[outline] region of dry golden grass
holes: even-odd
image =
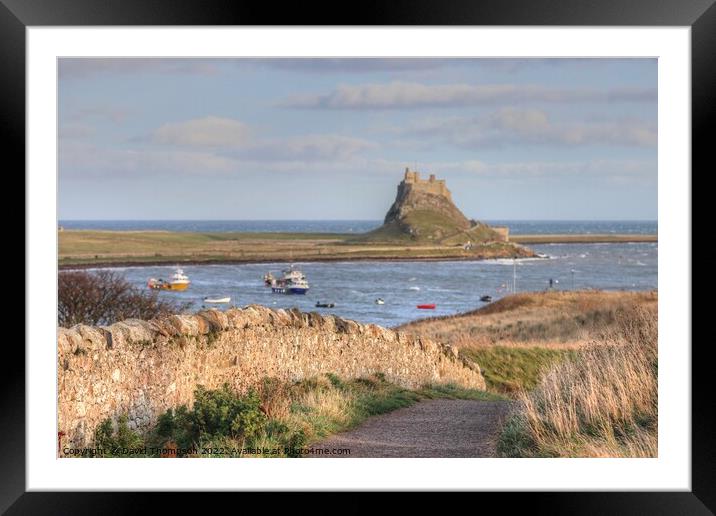
[[[341,427],[349,425],[353,416],[355,400],[351,397],[346,395],[345,392],[337,389],[318,389],[307,392],[298,398],[297,402],[312,411],[313,416],[326,419]]]
[[[657,438],[657,353],[658,317],[655,309],[643,305],[618,310],[615,323],[604,329],[595,341],[579,353],[577,358],[556,363],[543,377],[535,389],[519,394],[519,412],[507,425],[501,439],[500,452],[507,456],[591,457],[657,457]]]
[[[642,306],[655,310],[658,302],[658,292],[554,291],[515,294],[501,299],[478,310],[454,316],[425,319],[404,325],[398,329],[453,345],[464,350],[472,348],[479,349],[487,346],[520,347],[544,347],[564,349],[577,349],[594,340],[603,330],[615,324],[617,312],[627,307]]]

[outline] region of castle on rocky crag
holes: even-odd
[[[437,179],[435,174],[430,174],[427,179],[422,179],[418,171],[412,171],[406,167],[403,180],[398,184],[396,198],[386,214],[383,225],[365,235],[364,240],[381,241],[408,237],[412,240],[418,240],[453,244],[460,243],[509,241],[509,228],[493,228],[484,223],[468,219],[454,203],[444,179]]]
[[[447,188],[443,179],[438,180],[434,174],[431,174],[427,180],[421,179],[418,171],[412,171],[406,166],[404,178],[404,183],[411,185],[411,188],[416,191],[445,196],[452,201],[451,194]]]

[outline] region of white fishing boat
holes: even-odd
[[[263,278],[266,285],[271,287],[273,293],[305,295],[310,288],[305,276],[301,271],[291,266],[290,268],[282,271],[282,277],[277,279],[273,277],[271,273],[269,273]]]

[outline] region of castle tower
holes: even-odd
[[[404,181],[407,183],[418,183],[420,182],[419,173],[416,171],[410,171],[408,167],[406,167],[405,172]]]
[[[405,167],[404,180],[398,188],[409,188],[419,192],[423,192],[446,197],[451,200],[451,193],[447,188],[444,179],[437,179],[435,174],[430,174],[428,179],[421,179],[419,172],[410,170],[409,167]]]

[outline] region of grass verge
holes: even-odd
[[[460,352],[465,355],[479,365],[490,392],[513,396],[523,390],[531,390],[537,385],[544,371],[565,359],[574,358],[579,351],[574,349],[566,349],[539,347],[513,347],[496,345],[496,346],[468,348]]]
[[[639,306],[618,314],[617,324],[599,340],[579,353],[579,359],[562,361],[551,368],[532,391],[519,394],[519,410],[506,424],[498,444],[498,454],[509,457],[656,457],[658,452],[657,439],[657,313]]]
[[[345,380],[331,373],[289,384],[266,378],[260,388],[239,396],[226,386],[215,390],[197,389],[193,407],[181,406],[162,414],[154,428],[142,436],[128,428],[126,416],[119,418],[116,426],[108,419],[95,432],[95,449],[102,450],[96,455],[103,457],[299,457],[306,453],[311,443],[358,425],[369,417],[409,406],[424,399],[446,398],[457,399],[494,400],[503,398],[491,393],[461,388],[454,385],[428,385],[416,390],[406,389],[389,382],[380,373],[364,379]]]

